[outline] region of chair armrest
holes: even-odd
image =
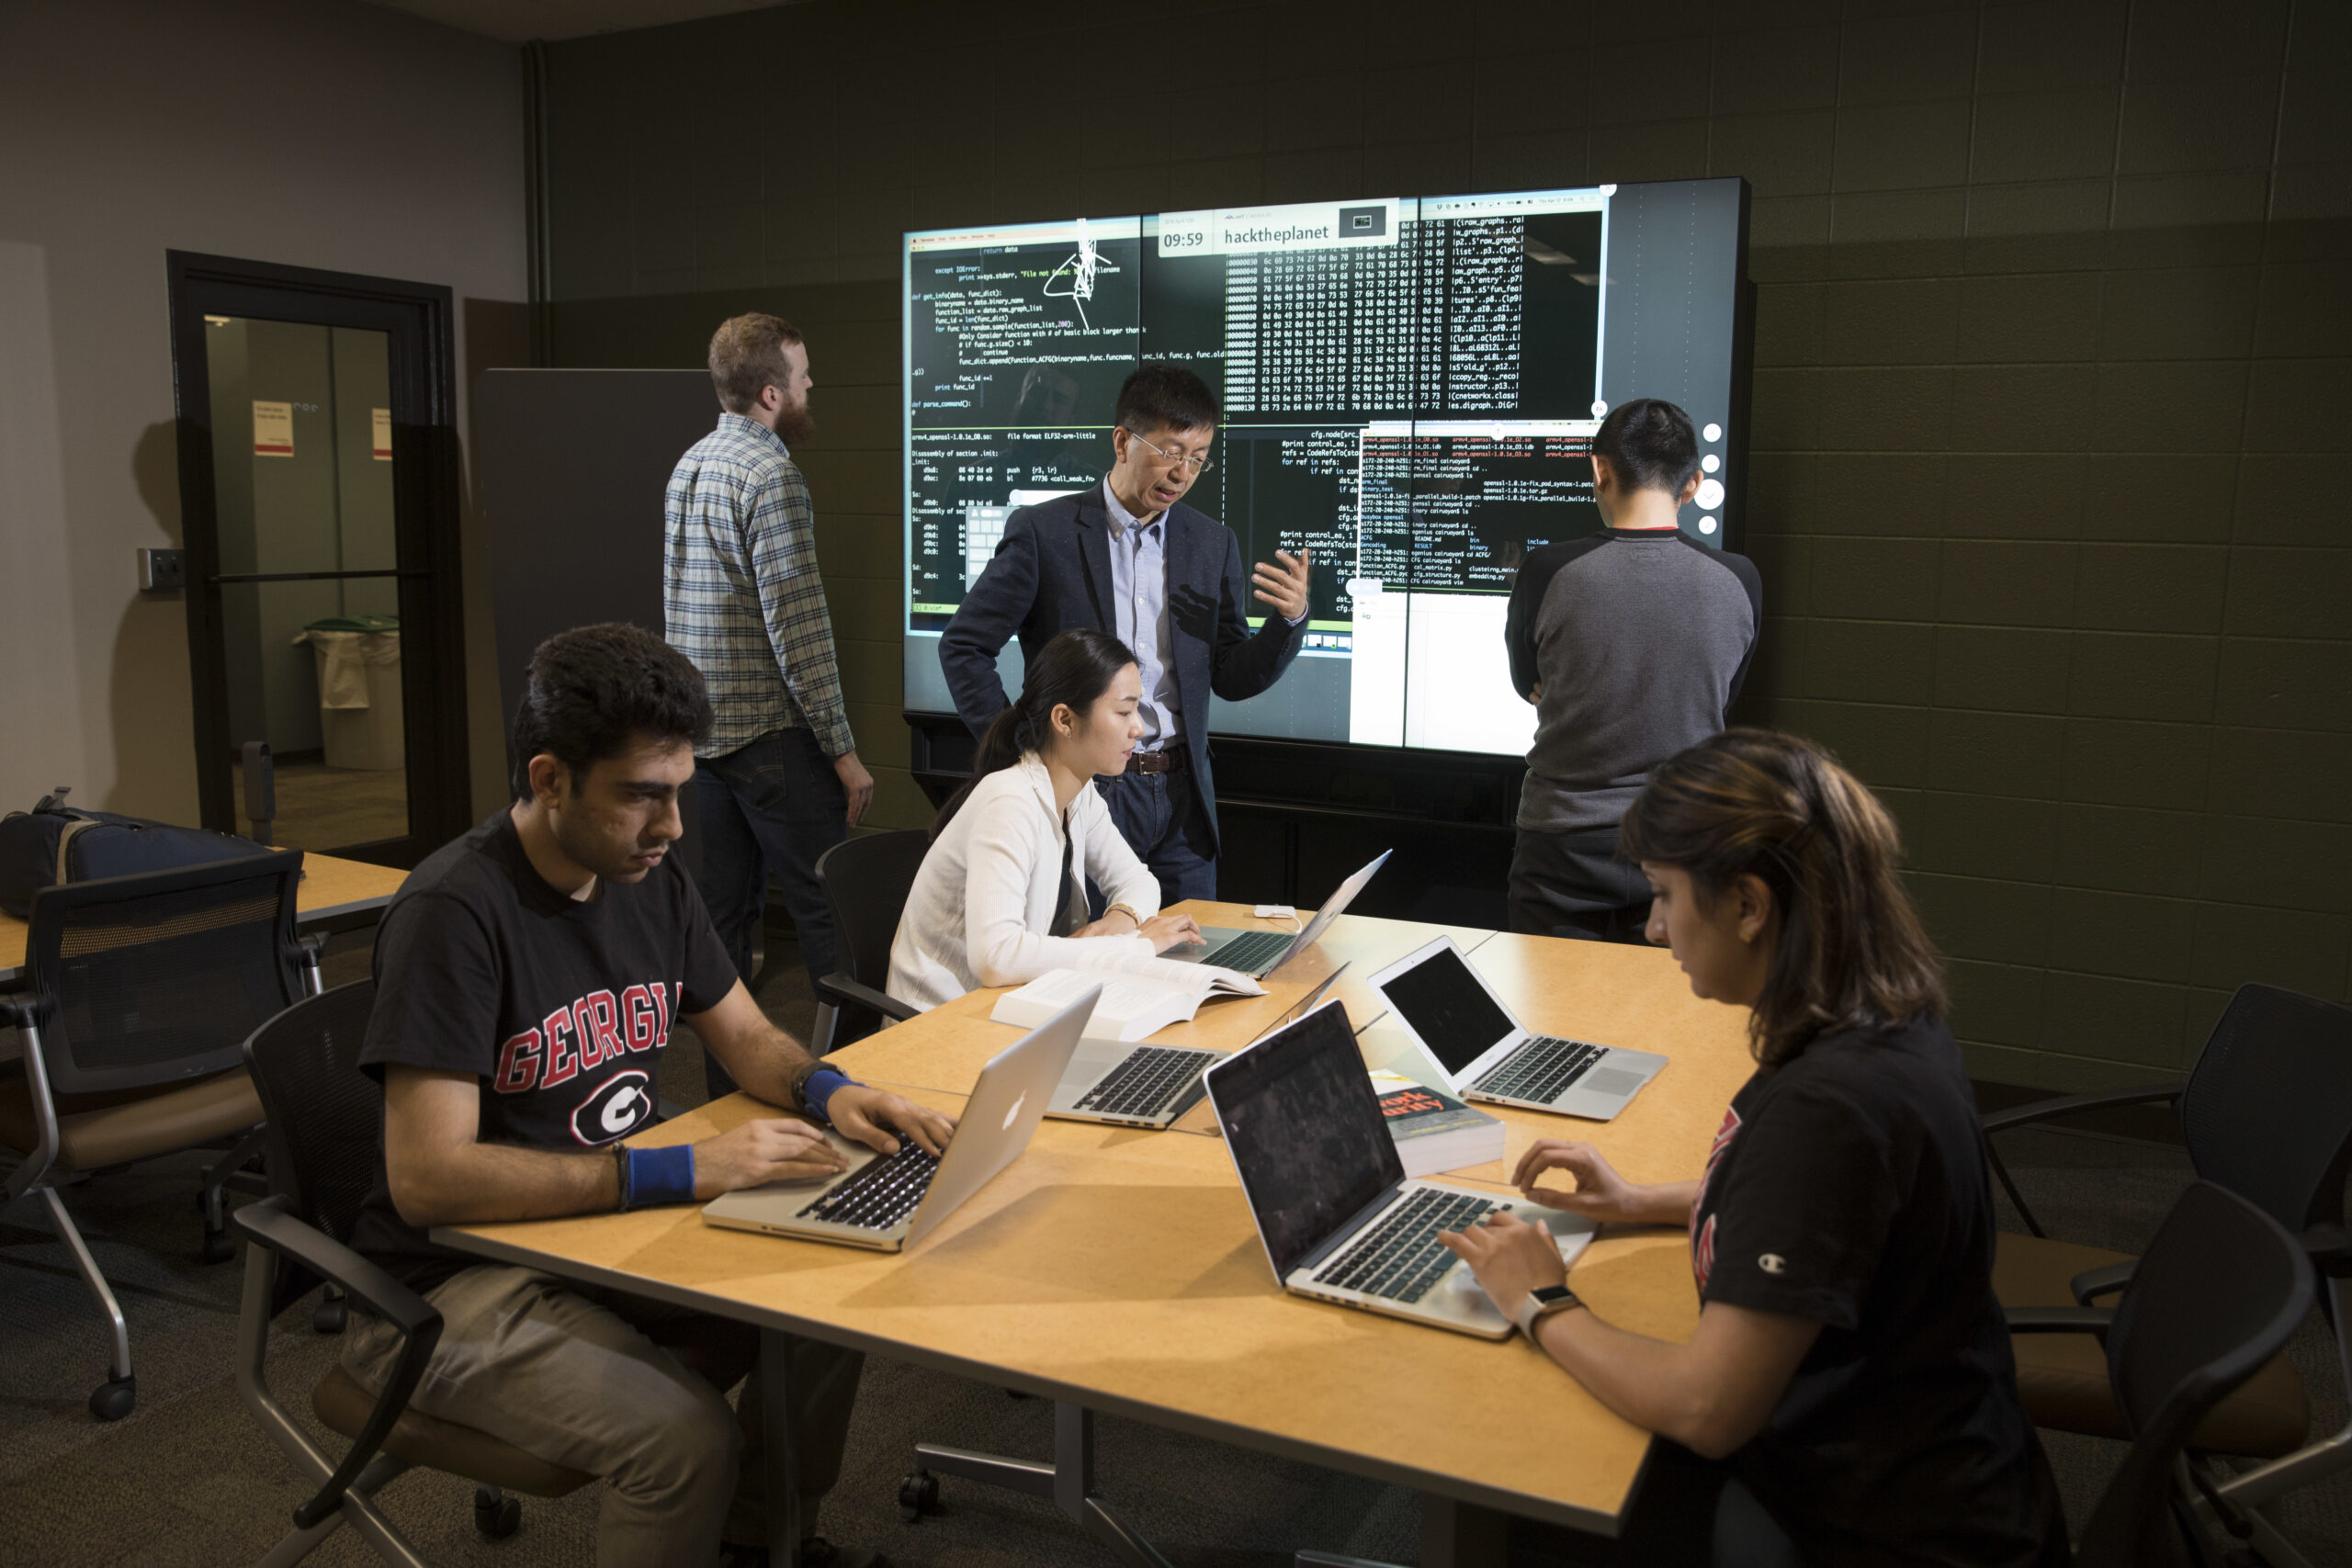
[[[2070,1280],[2070,1290],[2078,1306],[2089,1307],[2094,1297],[2119,1292],[2128,1286],[2138,1265],[2135,1259],[2082,1271]]]
[[[403,1336],[400,1357],[361,1432],[320,1492],[294,1510],[294,1522],[306,1530],[335,1512],[346,1490],[373,1459],[405,1408],[444,1329],[442,1314],[416,1292],[349,1248],[291,1214],[289,1201],[281,1194],[241,1208],[231,1218],[254,1243],[279,1256],[293,1258],[396,1326]]]
[[[1981,1123],[1986,1134],[2090,1111],[2127,1105],[2177,1100],[2187,1088],[2185,1080],[2168,1084],[2125,1089],[2053,1098],[1984,1117]]]
[[[918,1016],[920,1010],[899,1001],[859,982],[843,973],[836,972],[816,981],[814,987],[821,998],[836,1004],[866,1008],[896,1021],[906,1021]]]
[[[2352,1232],[2339,1224],[2322,1224],[2304,1231],[2298,1240],[2318,1271],[2325,1278],[2352,1278]]]
[[[14,997],[0,994],[0,1027],[25,1028],[35,1022],[36,1004],[32,998],[21,995]]]
[[[2037,1306],[2005,1309],[2007,1325],[2012,1333],[2046,1332],[2091,1333],[2103,1340],[2114,1316],[2110,1309]]]

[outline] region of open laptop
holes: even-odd
[[[1514,1329],[1476,1285],[1471,1271],[1436,1239],[1440,1230],[1457,1230],[1500,1208],[1553,1230],[1566,1260],[1583,1248],[1596,1228],[1590,1220],[1494,1193],[1423,1179],[1408,1179],[1378,1106],[1377,1096],[1342,1009],[1332,1003],[1208,1070],[1207,1089],[1275,1277],[1294,1293],[1494,1339],[1507,1337]]]
[[[1168,950],[1160,956],[1178,961],[1205,963],[1235,970],[1261,980],[1315,943],[1394,852],[1386,852],[1346,879],[1303,928],[1295,932],[1251,931],[1216,927],[1202,928],[1203,942],[1189,942]]]
[[[1036,1130],[1054,1086],[1067,1069],[1099,993],[1099,987],[989,1060],[972,1090],[944,1154],[934,1157],[910,1138],[900,1136],[900,1152],[888,1156],[828,1129],[828,1144],[851,1161],[849,1169],[822,1180],[777,1182],[725,1194],[702,1208],[704,1221],[716,1225],[892,1251],[903,1250],[959,1207],[1023,1151]]]
[[[1229,1053],[1204,1049],[1112,1043],[1082,1042],[1055,1093],[1046,1114],[1060,1119],[1094,1122],[1161,1130],[1187,1112],[1202,1099],[1202,1073]],[[1269,1028],[1312,1010],[1348,967],[1344,962]]]
[[[1603,1121],[1611,1120],[1668,1061],[1660,1055],[1534,1034],[1517,1021],[1449,939],[1442,936],[1372,976],[1370,983],[1398,1021],[1442,1071],[1453,1092],[1464,1098]]]

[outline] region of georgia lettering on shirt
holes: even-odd
[[[617,992],[601,987],[549,1012],[538,1025],[514,1034],[501,1044],[490,1088],[502,1096],[553,1091],[579,1080],[592,1079],[631,1055],[651,1056],[664,1047],[683,984],[656,981],[631,985]],[[595,1084],[570,1117],[573,1136],[585,1145],[595,1146],[627,1135],[651,1119],[657,1110],[650,1073],[629,1068]]]

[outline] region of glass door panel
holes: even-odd
[[[387,333],[247,317],[205,317],[221,597],[221,637],[232,752],[253,740],[268,743],[275,773],[274,842],[327,852],[410,834]],[[254,804],[240,788],[240,828],[250,828]]]

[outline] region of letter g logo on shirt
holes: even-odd
[[[626,1135],[652,1121],[658,1110],[647,1073],[632,1069],[616,1073],[604,1082],[572,1112],[571,1126],[576,1139],[585,1146],[600,1146]]]

